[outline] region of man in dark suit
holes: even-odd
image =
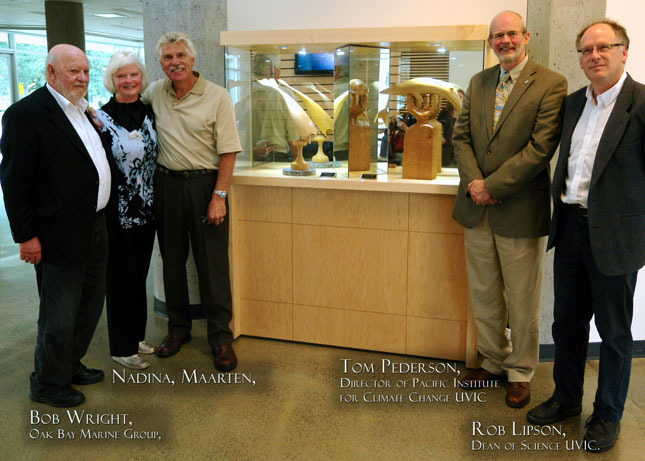
[[[589,334],[589,323],[593,315],[601,340],[598,385],[593,412],[586,423],[585,448],[590,451],[603,451],[612,447],[618,434],[629,382],[632,352],[631,324],[637,272],[645,263],[645,86],[634,81],[624,70],[630,41],[624,28],[611,20],[602,20],[582,29],[576,40],[581,66],[591,84],[570,95],[565,101],[563,130],[559,157],[553,180],[554,213],[547,248],[555,247],[554,272],[555,306],[552,332],[556,348],[554,370],[555,391],[550,399],[528,412],[527,419],[533,424],[549,424],[581,413],[584,374]]]
[[[505,10],[491,21],[488,43],[500,61],[500,65],[482,71],[471,79],[462,110],[454,127],[453,143],[460,176],[460,183],[452,217],[463,226],[470,299],[477,329],[477,344],[482,366],[461,380],[461,385],[470,389],[479,388],[507,376],[509,384],[505,400],[508,407],[521,408],[531,399],[529,385],[539,360],[539,314],[541,306],[541,286],[545,237],[549,230],[550,208],[548,164],[557,147],[561,125],[560,111],[568,87],[564,77],[533,62],[524,52],[530,37],[519,14]],[[510,341],[507,335],[507,325],[511,333]]]
[[[84,402],[84,395],[69,384],[89,384],[101,381],[105,375],[102,371],[86,367],[80,362],[87,350],[99,319],[104,301],[107,240],[103,211],[110,196],[112,175],[109,162],[97,131],[85,114],[87,103],[84,98],[89,80],[89,63],[83,51],[73,46],[61,44],[51,48],[46,61],[47,85],[9,107],[2,119],[3,133],[0,145],[3,156],[0,171],[6,209],[14,240],[19,244],[21,260],[35,265],[40,301],[37,341],[35,352],[35,369],[30,378],[30,399],[58,407],[74,406]]]

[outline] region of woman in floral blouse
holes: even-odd
[[[154,240],[155,228],[153,213],[153,180],[158,149],[157,136],[154,125],[154,117],[151,107],[141,102],[138,96],[148,84],[143,64],[135,54],[130,52],[117,52],[111,58],[104,77],[104,87],[114,95],[96,114],[102,126],[102,135],[108,138],[112,154],[118,166],[118,197],[113,197],[107,213],[109,244],[107,275],[107,312],[110,350],[113,360],[127,368],[142,369],[150,367],[150,362],[138,354],[153,354],[157,348],[144,341],[147,316],[147,301],[146,282]]]

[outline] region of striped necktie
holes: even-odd
[[[510,73],[506,72],[501,78],[496,90],[495,104],[493,118],[493,130],[494,130],[499,119],[501,113],[508,98],[509,92],[509,88],[508,83],[510,79]]]

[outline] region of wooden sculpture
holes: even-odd
[[[435,179],[441,168],[442,124],[435,119],[440,110],[440,97],[447,99],[459,113],[461,109],[461,102],[456,85],[433,78],[415,78],[399,84],[395,84],[381,93],[389,94],[406,95],[408,111],[417,119],[417,123],[408,128],[404,140],[404,147],[402,165],[402,177],[409,179]]]
[[[290,89],[301,99],[301,103],[305,106],[308,114],[318,130],[318,134],[313,138],[318,144],[318,151],[312,158],[312,162],[317,163],[329,163],[329,157],[323,153],[323,143],[325,140],[327,134],[333,134],[333,122],[331,118],[323,108],[315,101],[303,93],[289,85],[282,80],[278,80],[278,83]]]
[[[292,170],[309,170],[309,164],[304,160],[302,150],[304,146],[308,144],[308,142],[301,139],[296,139],[298,140],[293,141],[297,151],[295,160],[290,165]]]
[[[351,79],[350,84],[349,125],[349,171],[365,171],[370,169],[370,124],[365,111],[367,105],[368,89],[367,85],[358,79]]]
[[[317,163],[329,163],[329,158],[323,151],[323,143],[326,138],[323,134],[319,134],[314,137],[314,141],[316,141],[318,145],[317,153],[312,157],[312,162]]]

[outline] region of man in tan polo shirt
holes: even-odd
[[[195,62],[195,51],[191,40],[184,33],[168,32],[160,38],[156,47],[161,66],[168,78],[156,81],[149,86],[142,99],[153,106],[160,148],[157,173],[155,177],[155,210],[160,248],[162,254],[166,304],[169,319],[168,332],[157,352],[158,357],[169,357],[176,354],[184,343],[190,340],[191,321],[185,265],[190,241],[198,275],[201,304],[207,320],[207,334],[215,359],[215,367],[222,372],[236,368],[237,360],[231,344],[233,339],[229,324],[232,314],[232,305],[229,272],[228,249],[227,193],[237,154],[241,148],[236,126],[233,103],[225,89],[203,78],[199,73],[192,70]]]

